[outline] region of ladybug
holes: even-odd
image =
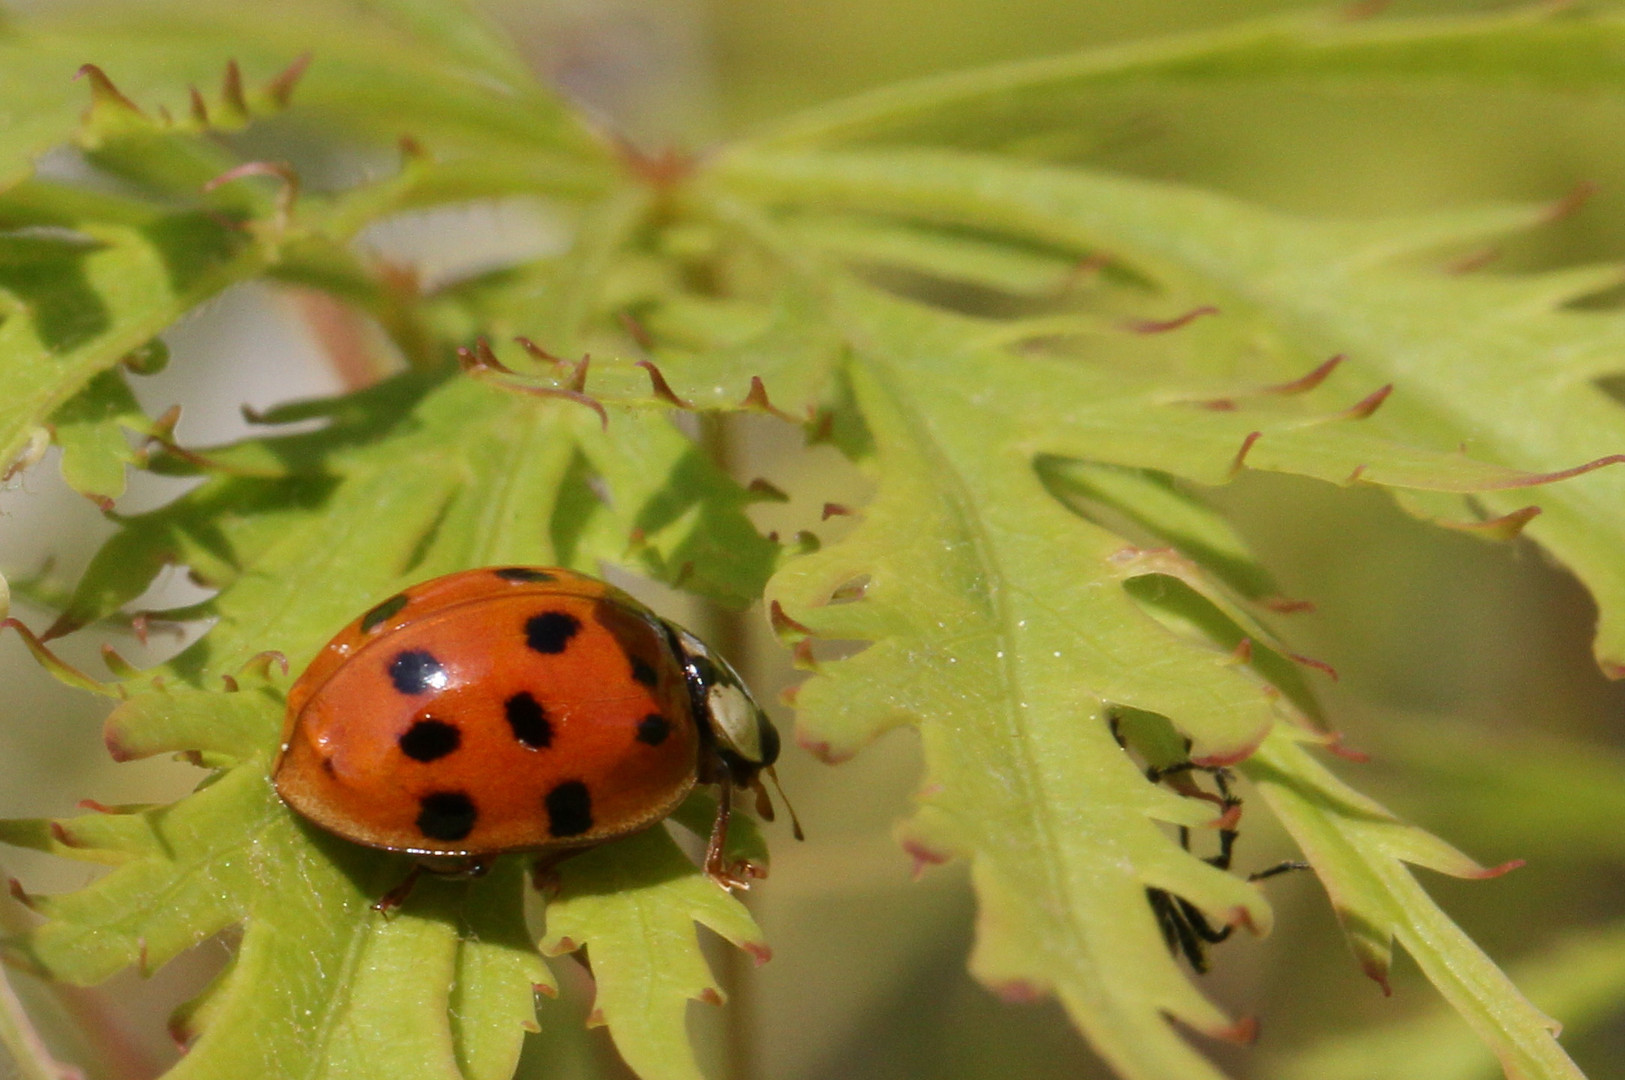
[[[494,856],[514,852],[542,852],[538,865],[657,824],[677,808],[697,783],[720,785],[719,805],[703,864],[706,874],[725,887],[743,886],[755,868],[727,865],[723,855],[734,788],[753,790],[762,817],[774,816],[760,774],[772,775],[780,736],[729,663],[698,639],[606,582],[564,569],[516,566],[467,570],[423,582],[377,604],[334,636],[291,687],[273,783],[282,799],[302,816],[331,833],[363,845],[419,857],[411,878],[379,905],[398,904],[419,870],[478,874]]]

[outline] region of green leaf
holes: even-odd
[[[1253,619],[1207,588],[1200,575],[1062,508],[1038,473],[1047,455],[1146,465],[1212,483],[1229,475],[1236,436],[1251,428],[1260,466],[1341,479],[1360,461],[1374,480],[1442,486],[1538,479],[1448,455],[1419,452],[1349,432],[1351,419],[1307,418],[1288,405],[1237,399],[1226,409],[1193,408],[1187,396],[1148,388],[1085,362],[990,347],[972,320],[832,286],[830,311],[853,349],[847,375],[876,449],[873,466],[880,490],[857,531],[837,545],[787,564],[769,586],[791,632],[870,643],[858,656],[821,665],[795,696],[805,742],[833,760],[850,755],[889,727],[912,722],[922,730],[931,793],[904,835],[919,859],[968,856],[982,906],[972,971],[1009,994],[1053,992],[1113,1067],[1132,1078],[1217,1075],[1165,1022],[1169,1016],[1218,1037],[1242,1032],[1187,984],[1162,946],[1144,891],[1156,887],[1190,900],[1214,922],[1268,926],[1268,910],[1254,890],[1179,848],[1153,822],[1209,823],[1211,811],[1148,783],[1112,740],[1107,718],[1128,711],[1168,717],[1191,742],[1190,758],[1209,763],[1245,759],[1274,727],[1305,719],[1286,703],[1305,694],[1282,655],[1254,648],[1244,666],[1232,652]],[[1407,919],[1401,938],[1470,1017],[1520,998],[1409,881],[1387,876],[1382,933]],[[1119,472],[1116,496],[1135,510],[1139,528],[1206,539],[1207,558],[1236,542],[1185,505],[1126,489]],[[1544,1076],[1572,1075],[1539,1020],[1512,1012],[1510,1038]],[[1399,854],[1439,864],[1444,847],[1413,830]],[[1449,965],[1473,956],[1479,969],[1464,975]],[[1270,672],[1293,697],[1273,697]]]
[[[1324,223],[1286,217],[1205,192],[1163,184],[944,153],[900,152],[792,157],[738,154],[725,167],[726,182],[767,201],[828,209],[838,207],[983,230],[1023,243],[1040,242],[1084,254],[1105,252],[1179,304],[1215,306],[1220,313],[1182,330],[1186,347],[1169,346],[1160,356],[1185,379],[1207,380],[1244,362],[1260,384],[1300,376],[1335,354],[1347,357],[1334,378],[1300,396],[1313,403],[1340,392],[1344,405],[1387,383],[1396,389],[1368,425],[1405,443],[1440,449],[1377,474],[1354,468],[1387,457],[1333,432],[1304,428],[1273,448],[1267,434],[1245,459],[1249,467],[1276,468],[1289,459],[1308,474],[1345,482],[1353,479],[1440,491],[1473,492],[1490,521],[1525,510],[1530,498],[1517,490],[1541,475],[1554,479],[1625,448],[1625,413],[1594,380],[1617,371],[1625,315],[1568,310],[1561,305],[1605,287],[1618,275],[1586,271],[1496,278],[1453,276],[1417,263],[1417,257],[1538,224],[1542,212],[1524,207],[1498,207],[1423,220]],[[1625,526],[1625,470],[1606,469],[1539,490],[1540,513],[1528,532],[1585,581],[1602,610],[1595,652],[1606,671],[1625,671],[1625,578],[1613,540]],[[1122,454],[1103,446],[1077,455],[1190,475],[1133,436],[1150,430],[1126,421]],[[1476,460],[1528,471],[1522,478],[1445,458],[1464,445]],[[1243,400],[1219,391],[1210,398],[1228,407]],[[1469,508],[1456,499],[1442,504],[1465,516]]]
[[[1625,91],[1625,65],[1619,60],[1625,20],[1610,12],[1572,12],[1534,5],[1509,13],[1450,17],[1350,20],[1331,10],[1258,20],[1220,29],[946,74],[890,86],[806,111],[767,128],[756,137],[762,145],[786,149],[859,143],[934,144],[1061,153],[1075,148],[1093,110],[1115,89],[1172,94],[1245,85],[1288,85],[1298,94],[1363,87],[1395,92],[1503,88],[1578,95]]]
[[[653,829],[609,847],[591,849],[561,866],[561,887],[547,907],[547,933],[541,946],[549,955],[588,947],[596,988],[594,1016],[608,1026],[627,1064],[644,1080],[702,1080],[687,1039],[686,1006],[694,998],[720,1004],[723,998],[697,945],[694,923],[699,922],[765,961],[768,947],[744,906],[712,881],[694,873],[693,865],[663,829]]]
[[[1504,1073],[1492,1055],[1465,1030],[1458,1017],[1442,1008],[1343,1036],[1290,1056],[1279,1056],[1272,1074],[1287,1080],[1398,1080],[1425,1074],[1431,1080],[1489,1080]],[[1618,1015],[1620,998],[1625,994],[1625,931],[1617,927],[1571,932],[1512,968],[1517,981],[1544,1010],[1562,1019],[1567,1034],[1585,1032]]]
[[[99,65],[127,98],[154,115],[161,104],[176,117],[190,114],[188,89],[221,87],[226,61],[236,60],[250,104],[288,98],[292,117],[389,146],[408,134],[433,150],[459,154],[524,154],[545,160],[557,174],[602,187],[611,161],[604,145],[512,58],[511,50],[447,4],[392,2],[352,5],[315,0],[295,0],[271,10],[252,5],[212,5],[179,0],[132,10],[117,4],[97,5],[26,21],[17,33],[14,55],[34,77],[61,86],[87,58]],[[313,58],[289,94],[277,84],[277,77],[306,52]]]
[[[1123,541],[1067,512],[1046,491],[1031,468],[1032,441],[1053,434],[1049,419],[971,403],[943,373],[957,363],[998,364],[998,358],[967,352],[955,328],[880,304],[863,311],[863,318],[859,359],[850,372],[857,402],[876,443],[879,493],[851,537],[817,554],[791,561],[772,581],[768,596],[821,637],[871,642],[857,657],[826,664],[796,694],[803,740],[831,758],[848,756],[889,727],[917,722],[924,742],[930,785],[904,842],[924,860],[967,855],[982,905],[972,971],[1009,995],[1054,992],[1104,1056],[1127,1077],[1210,1077],[1218,1074],[1167,1025],[1168,1016],[1214,1036],[1232,1032],[1233,1024],[1193,989],[1168,955],[1144,896],[1149,885],[1185,896],[1221,924],[1243,910],[1256,926],[1268,926],[1269,911],[1255,890],[1179,849],[1152,820],[1205,824],[1212,812],[1147,783],[1114,742],[1106,720],[1112,706],[1128,706],[1173,717],[1195,741],[1194,755],[1219,761],[1244,755],[1274,722],[1275,708],[1259,682],[1214,649],[1184,641],[1147,616],[1120,586],[1135,570],[1118,558]],[[838,589],[859,577],[866,582],[856,603],[830,604]],[[992,380],[993,393],[1009,392],[1009,380]]]
[[[1392,941],[1397,939],[1513,1078],[1564,1077],[1578,1080],[1582,1075],[1554,1038],[1560,1025],[1535,1008],[1481,950],[1431,901],[1403,864],[1408,862],[1462,877],[1493,877],[1507,867],[1486,870],[1432,835],[1394,820],[1383,808],[1349,788],[1311,758],[1284,733],[1277,732],[1241,767],[1298,843],[1325,884],[1353,948],[1368,973],[1385,985]]]
[[[84,200],[57,187],[31,183],[0,198],[0,227],[23,228],[44,225],[77,229],[95,243],[63,245],[24,262],[0,261],[0,290],[7,303],[0,329],[0,371],[5,373],[7,391],[0,400],[0,461],[14,461],[28,443],[31,432],[69,402],[92,378],[138,350],[197,303],[263,268],[266,252],[246,235],[200,211],[168,211],[110,198]],[[66,467],[70,477],[90,491],[111,495],[116,485],[111,472],[130,456],[112,425],[131,418],[130,401],[106,381],[59,418],[73,446]]]

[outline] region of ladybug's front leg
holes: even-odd
[[[729,770],[723,768],[719,783],[718,808],[707,846],[704,862],[704,870],[708,877],[726,890],[748,889],[752,879],[765,876],[761,868],[747,861],[731,863],[727,860],[726,851],[729,824],[732,814],[732,800],[734,785]]]

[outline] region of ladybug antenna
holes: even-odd
[[[805,835],[793,806],[784,791],[773,766],[769,765],[764,770],[770,778],[791,819],[794,837],[799,841],[805,841]]]

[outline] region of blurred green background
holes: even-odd
[[[1493,545],[1412,522],[1379,495],[1250,474],[1214,497],[1229,509],[1288,595],[1313,600],[1318,610],[1278,623],[1299,650],[1335,665],[1342,679],[1320,682],[1334,724],[1374,760],[1337,766],[1345,777],[1488,864],[1521,856],[1528,868],[1488,884],[1427,879],[1450,912],[1502,963],[1537,963],[1559,944],[1624,917],[1620,727],[1625,689],[1602,680],[1588,654],[1594,610],[1578,585],[1527,542]],[[889,835],[919,777],[913,736],[902,733],[834,770],[791,750],[783,774],[811,838],[793,847],[776,828],[774,874],[752,899],[776,952],[760,971],[719,948],[735,1002],[725,1012],[695,1005],[694,1020],[717,1076],[873,1080],[909,1077],[1081,1078],[1105,1075],[1053,1004],[1009,1005],[985,993],[963,973],[975,913],[962,866],[930,870],[918,884]],[[1554,200],[1585,181],[1600,190],[1578,215],[1505,245],[1495,272],[1621,258],[1625,237],[1625,102],[1437,85],[1397,92],[1353,84],[1308,95],[1265,86],[1185,92],[1118,90],[1080,110],[1074,160],[1096,167],[1202,185],[1293,212],[1336,215],[1417,212],[1479,200]],[[537,69],[609,124],[648,144],[706,145],[800,107],[914,75],[1217,26],[1305,6],[1261,0],[557,0],[490,0],[488,11],[514,34]],[[1266,886],[1279,911],[1274,936],[1224,945],[1204,986],[1230,1010],[1260,1015],[1265,1035],[1255,1049],[1211,1048],[1238,1077],[1309,1076],[1306,1055],[1349,1033],[1430,1013],[1436,996],[1403,959],[1387,999],[1356,970],[1314,879],[1294,874]],[[196,781],[196,771],[164,761],[112,767],[97,737],[102,706],[46,680],[11,635],[0,637],[0,816],[70,813],[80,797],[112,803],[172,799]],[[211,305],[170,336],[172,369],[141,388],[147,405],[187,404],[186,438],[197,444],[235,435],[237,406],[337,388],[297,300],[254,287]],[[173,1057],[161,1020],[224,954],[213,943],[140,989],[134,976],[67,999],[66,1012],[92,1018],[107,1077],[148,1077]],[[70,580],[108,528],[91,506],[62,488],[49,461],[0,496],[0,564],[10,573],[54,561],[54,575]],[[815,528],[822,503],[861,501],[861,482],[831,451],[803,452],[795,435],[755,421],[735,430],[741,477],[766,476],[795,497],[760,514],[763,528]],[[1574,955],[1597,957],[1605,975],[1586,988],[1559,962],[1546,1004],[1572,1025],[1564,1044],[1593,1078],[1625,1075],[1625,1026],[1614,1003],[1625,980],[1625,948],[1605,941]],[[580,994],[542,1007],[550,1038],[533,1040],[521,1076],[624,1076],[600,1032],[580,1032]],[[1291,854],[1261,806],[1247,813],[1238,864],[1245,871]],[[796,678],[753,612],[750,656],[764,701]],[[5,867],[41,892],[82,884],[91,871],[4,852]],[[512,229],[500,212],[474,207],[445,229],[479,245]],[[1394,2],[1382,18],[1502,10],[1503,4]],[[94,1054],[63,1024],[62,1003],[27,988],[67,1053]],[[143,482],[120,508],[154,504],[170,489]],[[68,642],[63,652],[96,671],[95,642]],[[1468,1048],[1464,1027],[1451,1020],[1441,1039]],[[1477,1069],[1448,1075],[1497,1076],[1493,1061]]]

